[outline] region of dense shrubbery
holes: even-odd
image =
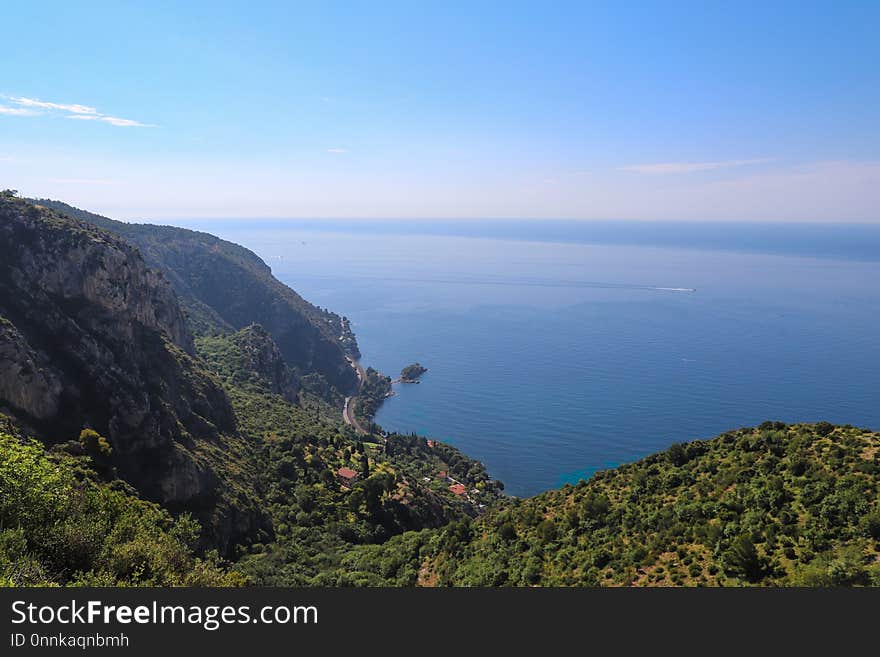
[[[52,585],[150,586],[177,585],[240,585],[246,581],[243,576],[223,569],[215,554],[196,556],[195,547],[200,531],[198,523],[186,514],[174,519],[158,506],[139,499],[122,482],[102,483],[96,481],[87,459],[47,453],[39,443],[20,439],[7,433],[0,433],[0,584],[21,586]],[[98,438],[84,432],[86,438],[100,448]]]
[[[437,584],[468,585],[822,585],[880,585],[880,434],[827,424],[789,426],[767,422],[760,427],[727,433],[716,439],[672,446],[668,451],[616,469],[598,473],[590,480],[527,500],[513,501],[471,526],[466,534],[456,526],[442,531],[421,551],[427,577]]]

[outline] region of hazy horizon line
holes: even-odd
[[[298,216],[255,216],[251,217],[239,216],[176,216],[174,217],[145,217],[137,219],[117,219],[126,223],[154,223],[176,221],[216,221],[221,222],[236,221],[241,222],[252,221],[275,222],[378,222],[418,224],[443,223],[529,223],[555,222],[564,223],[676,224],[709,225],[792,225],[861,226],[880,226],[880,219],[849,220],[821,219],[669,219],[617,218],[524,217],[377,217],[337,216],[330,217]]]

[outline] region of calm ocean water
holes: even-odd
[[[663,449],[673,442],[701,438],[768,419],[835,422],[880,428],[880,228],[860,227],[649,224],[637,225],[538,223],[425,224],[333,222],[172,222],[208,231],[251,248],[270,264],[276,276],[313,302],[351,318],[366,363],[395,376],[404,365],[417,360],[429,368],[420,385],[396,386],[397,396],[387,401],[376,420],[386,428],[440,438],[483,461],[513,495],[529,495]]]

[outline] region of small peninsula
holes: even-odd
[[[404,367],[401,371],[399,382],[404,383],[419,383],[420,376],[429,370],[417,362]]]

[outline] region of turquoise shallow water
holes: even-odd
[[[783,232],[737,226],[730,248],[698,234],[692,241],[681,231],[675,240],[655,225],[658,247],[640,230],[630,239],[597,234],[597,245],[582,236],[563,242],[540,241],[540,224],[515,233],[498,228],[499,236],[457,236],[444,229],[408,231],[346,224],[319,231],[316,223],[199,222],[189,224],[250,247],[271,265],[276,275],[312,302],[350,317],[366,363],[395,376],[405,364],[418,360],[430,369],[419,385],[399,386],[376,418],[384,427],[441,438],[482,460],[514,495],[528,495],[662,449],[673,442],[705,437],[768,419],[838,422],[880,428],[880,261],[880,230],[787,229],[793,231],[790,248]],[[852,260],[841,257],[850,237],[860,245]]]

